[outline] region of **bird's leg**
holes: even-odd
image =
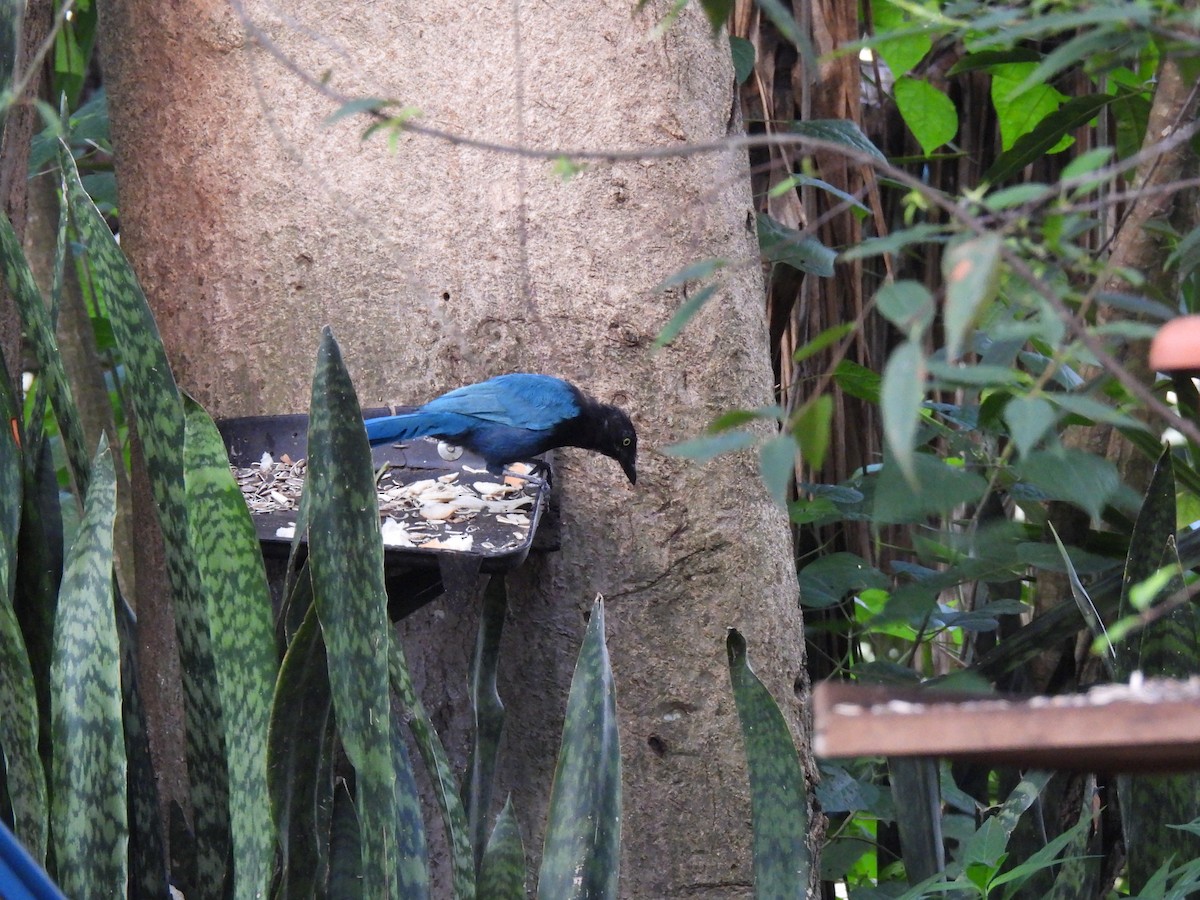
[[[537,489],[543,485],[551,486],[552,480],[552,470],[549,464],[540,460],[532,459],[519,463],[529,470],[524,472],[508,468],[504,469],[504,476],[522,480]]]

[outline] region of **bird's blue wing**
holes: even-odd
[[[576,389],[566,382],[550,376],[524,373],[496,376],[486,381],[456,389],[425,404],[421,411],[425,413],[457,413],[512,427],[534,430],[548,430],[580,413],[580,406]]]

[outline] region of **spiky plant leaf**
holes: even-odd
[[[373,895],[420,897],[428,892],[418,883],[398,885],[397,829],[413,824],[401,821],[395,804],[396,778],[392,754],[390,700],[388,686],[389,625],[377,500],[370,452],[358,400],[330,328],[323,329],[313,382],[308,440],[309,468],[305,488],[309,502],[308,532],[313,598],[327,649],[329,679],[339,734],[348,758],[356,773],[356,805],[361,828],[364,892]]]
[[[553,785],[537,893],[538,900],[601,900],[617,896],[619,865],[621,802],[621,767],[615,690],[604,634],[604,604],[599,596],[593,605],[590,621],[579,653],[568,700],[563,736]]]
[[[18,558],[18,544],[22,513],[23,456],[17,441],[17,408],[4,360],[0,355],[0,750],[4,755],[4,770],[0,776],[0,787],[6,788],[12,812],[15,832],[39,863],[45,863],[47,844],[47,795],[44,770],[38,753],[39,731],[39,713],[33,673],[27,648],[14,605]]]
[[[229,845],[228,781],[223,744],[223,725],[206,613],[198,586],[198,574],[189,543],[183,478],[184,412],[155,320],[136,278],[106,224],[83,187],[68,147],[59,141],[59,163],[65,179],[71,222],[86,253],[94,289],[105,304],[124,366],[128,395],[131,399],[163,540],[166,568],[172,590],[185,705],[187,759],[198,861],[188,900],[219,900],[222,896]]]
[[[235,898],[261,897],[269,885],[274,859],[274,837],[271,826],[266,775],[267,735],[276,666],[270,595],[256,531],[239,488],[231,473],[223,441],[209,415],[193,400],[185,396],[186,430],[185,478],[188,528],[207,610],[222,708],[238,712],[224,718],[230,789],[230,820]]]
[[[398,636],[393,632],[390,646],[389,671],[392,688],[407,715],[408,725],[433,786],[434,798],[440,810],[451,855],[454,895],[459,900],[469,900],[475,896],[475,867],[471,846],[467,815],[459,795],[455,771],[436,732],[412,681]]]
[[[284,900],[312,897],[326,876],[322,868],[328,861],[323,848],[330,826],[333,781],[330,742],[332,708],[325,649],[314,606],[309,605],[308,612],[293,637],[280,668],[272,704],[268,743],[268,782],[271,812],[280,846],[280,885],[276,896]]]
[[[749,772],[753,831],[753,859],[755,878],[755,896],[759,898],[802,898],[806,896],[811,862],[806,841],[808,816],[805,795],[805,780],[789,728],[773,698],[749,666],[745,638],[732,628],[727,638],[727,650],[731,682],[745,744]]]
[[[493,829],[481,862],[478,882],[477,895],[481,900],[523,900],[526,896],[525,885],[526,865],[522,839],[510,798],[506,801]]]
[[[474,721],[474,741],[468,763],[465,793],[476,870],[481,863],[488,839],[487,825],[490,815],[494,775],[505,711],[497,689],[497,674],[499,647],[507,604],[504,578],[492,575],[485,592],[470,680]]]
[[[54,757],[52,781],[52,829],[59,884],[68,896],[82,899],[123,897],[126,889],[128,828],[126,800],[126,760],[121,708],[120,649],[114,613],[112,558],[116,494],[113,461],[104,438],[92,463],[93,478],[85,502],[83,519],[68,558],[57,611],[52,669],[52,714]]]

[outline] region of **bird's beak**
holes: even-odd
[[[636,468],[634,460],[620,460],[621,467],[629,480],[631,484],[636,484]]]

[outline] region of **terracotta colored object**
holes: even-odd
[[[1153,370],[1161,372],[1200,370],[1200,315],[1190,315],[1176,318],[1163,325],[1156,334],[1151,345],[1149,356],[1150,365]]]

